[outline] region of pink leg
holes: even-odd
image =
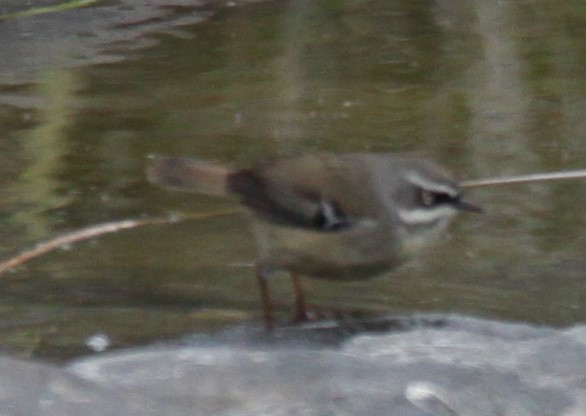
[[[295,311],[294,322],[306,322],[310,320],[308,315],[304,292],[301,281],[301,276],[297,273],[291,271],[291,276],[293,287],[295,299]]]
[[[256,265],[256,274],[259,285],[260,292],[263,311],[264,316],[265,328],[269,331],[273,330],[275,326],[274,312],[269,289],[268,282],[265,275],[265,271],[261,265]]]

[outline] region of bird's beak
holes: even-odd
[[[465,211],[477,213],[482,213],[485,211],[480,207],[472,204],[462,200],[458,200],[456,204],[455,203],[455,208],[462,211]]]

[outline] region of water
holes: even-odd
[[[586,167],[585,123],[584,32],[586,13],[579,0],[559,4],[544,0],[530,2],[318,1],[264,2],[229,6],[168,0],[143,5],[127,1],[0,21],[0,253],[5,257],[66,231],[106,221],[194,212],[214,212],[235,207],[232,201],[162,191],[148,184],[143,173],[150,153],[200,157],[241,167],[269,156],[307,151],[418,151],[446,165],[462,179],[580,168]],[[221,328],[231,323],[259,319],[259,300],[252,268],[254,247],[245,215],[238,214],[126,231],[52,252],[2,276],[0,338],[5,346],[20,353],[58,358],[88,352],[84,342],[92,333],[106,333],[117,347]],[[486,215],[461,215],[441,244],[416,261],[382,278],[353,283],[305,282],[309,301],[323,309],[411,312],[453,312],[542,324],[565,325],[583,321],[586,311],[584,212],[586,181],[469,190],[469,198],[486,209]],[[271,281],[279,309],[285,314],[292,298],[288,279]]]

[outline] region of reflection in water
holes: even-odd
[[[144,170],[148,153],[197,157],[239,166],[276,154],[316,151],[422,151],[465,178],[582,168],[586,159],[583,66],[585,13],[580,0],[553,5],[547,0],[528,2],[476,1],[425,2],[401,1],[278,1],[216,9],[212,19],[188,1],[162,1],[141,4],[116,2],[0,25],[1,70],[0,113],[3,121],[0,148],[2,250],[16,250],[34,239],[45,239],[58,231],[108,221],[174,212],[214,212],[234,205],[208,197],[167,194],[146,184]],[[249,317],[259,310],[252,269],[233,265],[251,263],[254,253],[246,219],[238,215],[165,227],[128,231],[42,258],[7,279],[0,293],[1,299],[29,308],[33,300],[58,310],[40,325],[49,352],[57,344],[84,351],[82,342],[90,332],[128,333],[122,342],[139,342],[171,328],[167,334],[222,325],[222,311]],[[395,311],[449,311],[549,323],[571,323],[583,320],[586,313],[584,274],[586,184],[575,182],[475,190],[466,195],[488,211],[482,218],[459,218],[446,241],[394,274],[363,283],[308,282],[309,302],[328,308]],[[277,301],[288,306],[290,289],[285,279],[274,279]],[[42,121],[26,117],[37,110],[38,94],[48,98]],[[141,315],[162,317],[149,328],[141,328]],[[96,307],[82,323],[76,315],[82,305]],[[30,75],[42,65],[56,67],[41,79]],[[206,319],[176,310],[179,306],[205,312]],[[30,312],[13,317],[19,323],[40,315]],[[33,86],[20,85],[18,79],[34,80]],[[75,74],[59,68],[77,66]]]
[[[513,35],[517,19],[513,13],[514,5],[497,1],[475,1],[476,21],[475,29],[482,43],[482,52],[478,60],[465,73],[466,88],[470,95],[471,130],[469,160],[475,177],[491,176],[497,166],[500,174],[511,174],[535,170],[547,169],[547,165],[541,164],[531,141],[528,129],[530,118],[530,103],[532,98],[523,80],[520,45]],[[504,235],[505,227],[493,233],[489,230],[474,241],[480,252],[490,253],[497,240],[505,260],[508,254],[515,256],[515,245],[523,246],[526,252],[537,252],[537,242],[533,236],[536,219],[531,215],[536,205],[543,209],[551,209],[542,205],[552,200],[546,196],[550,187],[516,187],[513,193],[506,189],[496,190],[491,193],[492,201],[507,217],[515,220],[523,232]],[[515,163],[502,163],[509,160]]]
[[[64,70],[48,71],[40,83],[39,96],[47,102],[39,111],[39,124],[29,132],[24,150],[27,165],[13,186],[13,192],[19,195],[21,207],[14,216],[14,221],[25,226],[27,236],[31,239],[43,239],[50,233],[55,219],[50,217],[50,213],[70,202],[69,195],[63,194],[59,176],[66,155],[68,151],[68,129],[74,123],[72,102],[81,86],[80,80],[73,71]]]

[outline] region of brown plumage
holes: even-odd
[[[428,161],[412,156],[392,154],[338,154],[320,153],[275,159],[247,169],[232,169],[216,164],[190,159],[170,157],[153,157],[148,172],[149,179],[154,183],[167,188],[218,195],[234,195],[251,211],[258,247],[257,275],[260,283],[267,327],[273,327],[273,320],[266,278],[272,270],[281,269],[291,272],[294,280],[299,318],[305,314],[303,298],[298,279],[298,275],[335,280],[350,280],[368,278],[400,265],[403,261],[443,230],[452,216],[459,210],[479,210],[461,200],[459,186],[444,169]]]

